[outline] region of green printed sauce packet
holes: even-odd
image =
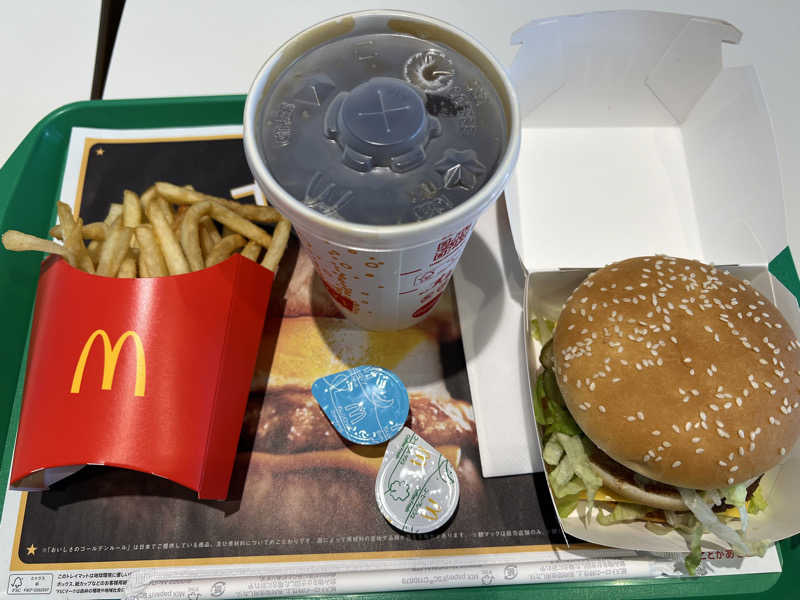
[[[418,435],[405,426],[388,444],[375,484],[376,501],[383,516],[396,528],[412,533],[424,533],[436,530],[445,524],[454,513],[458,503],[460,491],[457,477],[454,468],[446,458]]]

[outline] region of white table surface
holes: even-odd
[[[337,14],[379,6],[372,2],[335,0],[327,2],[312,0],[296,3],[243,0],[221,3],[204,0],[174,0],[166,4],[149,0],[128,0],[123,15],[105,89],[105,98],[121,98],[246,93],[253,78],[265,59],[284,41],[303,28]],[[723,61],[726,66],[755,65],[772,118],[784,184],[789,239],[795,249],[795,263],[800,256],[800,120],[797,115],[800,101],[800,22],[796,14],[800,5],[793,0],[641,0],[623,3],[606,0],[494,0],[440,0],[436,2],[408,0],[394,4],[397,8],[429,14],[449,22],[478,38],[506,66],[510,65],[516,50],[509,43],[511,32],[533,19],[598,10],[633,8],[668,11],[727,20],[744,32],[740,45],[723,44]],[[482,218],[474,236],[494,246],[495,259],[504,266],[502,283],[504,302],[521,303],[521,278],[514,260],[500,205]],[[519,319],[506,319],[501,331],[479,333],[485,316],[469,314],[463,323],[465,347],[480,343],[485,350],[494,343],[502,348],[510,339],[521,338]],[[521,366],[511,359],[502,374],[495,372],[519,402],[529,406],[524,360]],[[458,297],[496,311],[477,288],[470,301],[469,286],[462,285]],[[530,448],[532,432],[529,423],[508,433],[517,441],[527,437]],[[502,469],[482,455],[484,473],[502,474]],[[501,457],[505,447],[500,443],[496,449]]]
[[[54,109],[71,102],[90,99],[97,41],[101,0],[83,0],[79,2],[64,2],[60,0],[36,0],[36,2],[4,2],[0,4],[0,118],[0,167],[35,124]]]

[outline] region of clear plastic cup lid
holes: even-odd
[[[399,33],[372,33],[334,40],[308,51],[285,70],[266,94],[260,117],[259,146],[271,174],[292,197],[323,214],[357,224],[388,225],[415,222],[441,214],[470,198],[491,176],[503,154],[506,142],[505,115],[497,93],[479,68],[447,46]]]

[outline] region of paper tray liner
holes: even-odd
[[[188,274],[156,278],[118,279],[89,274],[69,266],[63,259],[52,257],[43,262],[33,317],[23,400],[10,481],[13,489],[46,489],[49,484],[86,464],[121,467],[151,473],[196,490],[200,499],[226,498],[274,273],[237,254],[218,265]]]

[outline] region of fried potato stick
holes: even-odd
[[[221,239],[219,232],[210,217],[207,216],[200,219],[199,224],[199,231],[200,241],[204,257],[207,257],[213,248]]]
[[[169,183],[163,182],[158,182],[154,185],[159,194],[175,204],[192,204],[208,200],[221,205],[252,221],[269,224],[277,223],[281,218],[280,212],[271,207],[240,203],[236,201],[205,194]]]
[[[102,241],[106,239],[108,227],[104,222],[96,222],[83,225],[81,229],[82,238],[90,240]],[[49,231],[49,235],[54,238],[62,240],[64,239],[64,231],[62,225],[54,225]]]
[[[112,230],[100,251],[98,262],[97,274],[110,277],[116,277],[121,265],[127,254],[133,230],[127,227],[117,225]]]
[[[223,237],[221,241],[213,248],[206,259],[206,267],[211,267],[223,261],[228,258],[237,250],[246,245],[246,241],[244,237],[238,234],[234,234],[229,236]]]
[[[100,249],[103,242],[98,240],[91,240],[87,248],[87,252],[95,264],[97,263],[99,256]]]
[[[174,275],[184,274],[190,272],[189,264],[177,239],[169,224],[167,218],[158,202],[152,201],[148,206],[147,213],[151,222],[154,234],[163,255],[169,274]],[[148,271],[153,274],[149,264],[148,265]]]
[[[291,229],[291,225],[288,220],[282,219],[276,226],[273,235],[273,239],[261,264],[274,272],[277,272],[278,265],[286,249]]]
[[[147,210],[152,199],[156,197],[157,193],[154,185],[146,189],[146,191],[142,194],[140,198],[140,202],[146,215]]]
[[[57,202],[57,209],[58,217],[61,225],[64,241],[64,245],[75,257],[78,268],[90,273],[94,273],[95,269],[94,264],[86,249],[81,232],[82,226],[82,220],[78,219],[76,220],[69,205],[62,202]]]
[[[151,226],[147,225],[142,225],[136,228],[136,236],[139,244],[140,256],[140,260],[144,268],[140,267],[140,273],[147,273],[147,277],[156,277],[167,276],[169,273],[163,256],[159,247]]]
[[[116,219],[122,216],[123,212],[123,205],[119,203],[110,203],[109,210],[103,222],[108,226],[111,226]]]
[[[123,225],[134,229],[142,223],[142,206],[136,193],[130,190],[124,190],[123,195]]]
[[[128,255],[122,262],[119,268],[117,276],[119,278],[136,278],[137,274],[137,263],[136,259],[132,256]]]
[[[59,255],[66,259],[71,266],[75,267],[76,263],[74,255],[65,247],[50,240],[47,240],[18,231],[14,230],[8,230],[2,234],[2,242],[4,247],[10,251],[37,251],[46,253]]]
[[[180,242],[192,271],[196,271],[205,267],[200,239],[200,227],[199,222],[202,217],[206,216],[211,209],[211,202],[203,201],[203,202],[192,205],[184,212],[182,221],[180,227]]]
[[[231,210],[223,206],[216,203],[212,203],[210,214],[217,221],[231,230],[251,240],[255,241],[260,245],[264,247],[269,247],[271,240],[271,236],[258,226]]]
[[[258,262],[258,259],[261,252],[261,246],[250,239],[240,253],[245,257],[255,262]],[[274,237],[273,242],[274,244]]]
[[[144,254],[141,249],[137,260],[138,274],[139,277],[150,277],[145,262]],[[136,237],[138,243],[138,234],[134,237]]]

